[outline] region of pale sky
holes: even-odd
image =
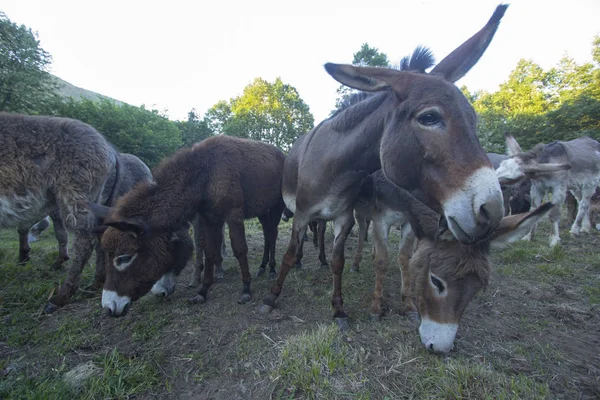
[[[14,23],[24,24],[38,32],[42,47],[53,56],[50,72],[73,84],[131,104],[166,110],[170,119],[184,119],[190,109],[195,108],[201,115],[219,100],[227,100],[240,94],[257,76],[272,82],[277,77],[295,87],[314,115],[316,124],[327,117],[335,102],[337,82],[327,74],[323,66],[326,62],[351,63],[353,55],[365,41],[388,55],[393,63],[421,44],[429,46],[438,61],[482,27],[501,0],[447,0],[305,1],[229,0],[201,1],[106,0],[102,1],[70,0],[2,0],[0,7]],[[465,84],[471,91],[482,89],[494,91],[507,77],[520,58],[531,59],[545,69],[553,67],[566,53],[580,63],[590,61],[593,36],[600,33],[600,0],[513,0],[510,5],[490,46],[479,62],[457,85]]]

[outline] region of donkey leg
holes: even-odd
[[[204,269],[204,241],[201,223],[199,218],[197,215],[192,222],[194,238],[195,256],[195,260],[194,267],[191,279],[187,287],[196,287],[200,285],[202,280],[202,273]]]
[[[329,264],[326,258],[325,249],[325,243],[326,221],[324,220],[319,220],[317,227],[317,229],[319,237],[318,242],[319,240],[319,259],[322,267],[323,266],[328,266]]]
[[[22,225],[17,228],[19,239],[19,251],[18,264],[25,264],[30,258],[29,254],[31,250],[29,243],[28,237],[31,226],[29,225]]]
[[[57,294],[51,297],[45,309],[45,313],[51,313],[63,306],[69,301],[73,294],[77,291],[82,270],[88,261],[94,248],[96,237],[85,232],[77,232],[75,236],[74,246],[74,251],[75,255],[68,269],[66,279],[60,286]]]
[[[402,295],[402,301],[404,313],[412,319],[418,319],[418,314],[416,306],[414,305],[412,291],[410,271],[410,259],[412,255],[416,239],[412,231],[409,223],[405,223],[402,227],[402,236],[400,242],[400,250],[398,256],[398,263],[400,264],[402,277],[402,287],[401,291]]]
[[[345,330],[349,328],[348,317],[343,308],[342,283],[342,275],[345,261],[344,252],[346,240],[355,222],[352,209],[350,209],[340,215],[335,219],[334,240],[331,267],[333,274],[333,282],[332,305],[335,311],[334,317],[341,330]]]
[[[167,297],[174,293],[177,279],[181,272],[185,267],[193,254],[194,248],[193,242],[187,230],[182,230],[176,233],[176,238],[173,242],[173,247],[171,251],[172,257],[173,260],[169,269],[152,287],[151,292],[155,295],[161,297]]]
[[[362,260],[362,255],[364,247],[364,244],[366,240],[366,220],[360,216],[355,214],[356,220],[358,224],[358,242],[354,257],[353,263],[350,270],[352,272],[359,272],[360,267],[360,263]]]
[[[590,219],[590,207],[591,199],[595,191],[595,187],[585,187],[581,189],[579,201],[579,205],[577,215],[571,229],[571,234],[577,234],[580,227],[580,232],[585,233],[590,233],[591,228]]]
[[[261,263],[257,272],[256,277],[260,277],[265,273],[266,267],[269,262],[269,241],[270,237],[269,226],[269,217],[268,212],[266,215],[260,216],[258,218],[262,228],[264,241],[263,250],[263,255]]]
[[[234,213],[228,221],[231,239],[232,251],[240,266],[243,285],[243,291],[242,295],[238,301],[239,304],[244,304],[251,301],[251,278],[247,258],[248,248],[246,240],[243,213],[244,212],[241,211]]]
[[[530,205],[530,210],[535,210],[541,203],[543,199],[545,192],[544,188],[539,187],[534,184],[533,183],[530,190],[530,194],[531,202],[530,200],[531,207]],[[537,224],[535,224],[530,230],[522,239],[524,241],[532,241],[535,235],[535,231]]]
[[[302,240],[299,245],[297,249],[296,259],[295,266],[298,269],[302,268],[303,249],[305,240]],[[303,236],[307,231],[306,227],[303,232]]]
[[[368,230],[372,220],[366,219],[366,228],[364,234],[364,241],[367,242],[368,242]]]
[[[215,223],[199,216],[202,229],[205,256],[204,277],[198,294],[189,300],[192,303],[204,303],[207,298],[207,294],[214,281],[214,269],[218,254],[216,253],[220,252],[222,227],[223,222]]]
[[[284,254],[280,270],[276,281],[268,295],[263,298],[263,303],[259,309],[262,312],[270,312],[275,306],[275,302],[277,298],[281,293],[285,279],[291,268],[295,265],[299,248],[303,242],[302,238],[309,221],[307,217],[297,210],[292,223],[292,230],[289,244],[285,254]]]
[[[100,289],[103,287],[106,275],[106,254],[100,244],[98,240],[95,246],[96,260],[95,271],[95,275],[92,284],[87,287],[86,290],[91,291],[95,291]]]
[[[371,319],[378,320],[381,318],[382,313],[382,309],[381,305],[383,296],[383,280],[389,264],[389,257],[387,245],[387,241],[390,227],[385,221],[380,220],[376,220],[373,225],[373,238],[375,249],[375,261],[374,263],[376,275],[376,282],[370,309]],[[363,232],[359,229],[359,239],[362,239]]]
[[[313,235],[313,244],[314,248],[318,248],[319,245],[318,240],[318,222],[316,221],[311,221],[309,224],[309,228]]]
[[[558,206],[553,207],[549,214],[549,219],[551,223],[551,232],[549,242],[549,246],[553,247],[561,241],[559,231],[559,227],[561,212],[561,207],[564,202],[566,195],[566,188],[558,188],[553,191],[552,196],[552,202]]]
[[[66,229],[60,216],[58,211],[50,213],[50,217],[53,222],[53,227],[56,239],[58,243],[58,254],[57,258],[51,266],[52,269],[57,270],[61,268],[63,263],[69,259],[67,247],[68,247],[68,233]]]
[[[276,261],[275,256],[277,239],[278,235],[278,226],[280,222],[284,207],[283,202],[277,206],[272,208],[269,212],[268,230],[269,236],[269,279],[273,280],[277,277],[275,266],[276,268]]]

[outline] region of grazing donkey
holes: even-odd
[[[530,195],[531,179],[525,179],[516,183],[501,185],[501,189],[503,194],[504,205],[505,211],[505,215],[523,213],[529,211],[530,207]],[[501,162],[509,158],[507,155],[492,153],[487,153],[488,157],[492,163],[495,170],[500,166]]]
[[[105,184],[118,165],[118,153],[101,134],[89,125],[73,119],[0,113],[0,199],[0,228],[11,227],[27,232],[32,225],[56,209],[68,232],[75,232],[74,257],[70,262],[66,278],[55,295],[51,297],[45,311],[52,312],[66,303],[77,289],[81,272],[92,252],[96,238],[91,229],[95,223],[87,210],[78,206],[78,201],[91,201],[105,204],[113,200],[115,195],[115,189]]]
[[[520,239],[532,226],[549,212],[553,205],[547,203],[528,213],[505,217],[489,238],[476,244],[465,245],[456,240],[449,230],[438,226],[439,215],[407,192],[388,181],[381,170],[372,174],[364,183],[362,193],[355,208],[355,214],[362,217],[371,216],[373,221],[374,264],[376,272],[376,283],[370,310],[372,318],[379,319],[382,314],[383,280],[389,264],[387,241],[391,226],[401,227],[402,235],[400,242],[399,262],[402,272],[402,303],[404,312],[416,318],[417,308],[421,318],[419,332],[422,341],[428,350],[445,353],[452,349],[455,337],[463,312],[474,296],[487,285],[491,269],[489,258],[490,245],[502,246]],[[412,287],[413,283],[416,289],[417,307],[413,303]]]
[[[581,232],[590,233],[589,211],[591,198],[600,182],[600,143],[588,137],[582,137],[569,141],[557,141],[547,144],[539,144],[527,152],[523,152],[515,139],[512,135],[505,133],[505,137],[511,158],[502,162],[496,172],[501,183],[513,183],[529,177],[532,183],[530,195],[532,208],[539,207],[545,195],[552,193],[552,203],[562,205],[569,190],[579,202],[577,215],[569,233],[576,236]],[[549,243],[551,247],[556,245],[560,240],[559,232],[560,212],[560,207],[555,207],[549,215],[552,226]],[[530,240],[534,237],[535,225],[528,235],[522,239]]]
[[[277,280],[270,293],[263,299],[262,312],[268,312],[274,308],[287,274],[295,263],[300,242],[309,222],[316,219],[333,220],[335,225],[331,267],[333,275],[332,304],[336,321],[342,329],[348,328],[348,317],[343,308],[341,277],[345,260],[344,249],[346,238],[354,224],[353,208],[365,177],[381,168],[389,180],[401,187],[422,192],[425,202],[445,216],[453,233],[464,243],[472,243],[487,238],[498,225],[504,214],[501,190],[493,168],[476,136],[476,114],[466,98],[453,83],[465,75],[486,50],[508,5],[500,5],[483,28],[434,67],[428,74],[424,71],[434,63],[429,49],[418,48],[402,64],[405,70],[326,63],[324,68],[334,79],[354,89],[377,93],[322,122],[312,130],[295,141],[285,161],[282,191],[287,208],[294,213],[291,237]]]
[[[176,277],[193,253],[193,246],[187,233],[190,221],[198,217],[204,245],[205,257],[204,277],[198,294],[190,301],[200,303],[206,300],[208,291],[213,282],[214,263],[220,255],[223,223],[228,223],[233,252],[240,265],[244,291],[238,302],[246,303],[251,300],[250,281],[244,223],[245,219],[258,217],[268,242],[273,269],[275,265],[274,255],[278,226],[284,206],[281,191],[282,172],[285,156],[279,149],[269,144],[251,140],[219,135],[207,139],[189,148],[181,149],[171,157],[162,161],[153,171],[154,182],[140,184],[122,198],[111,208],[90,204],[92,210],[106,228],[100,243],[109,255],[101,304],[111,316],[123,316],[131,303],[148,292],[153,285],[162,286],[167,294],[173,291]]]
[[[116,170],[111,173],[104,190],[111,190],[116,183],[115,192],[115,198],[119,198],[133,188],[136,183],[140,181],[152,181],[151,171],[144,162],[134,155],[125,153],[119,153],[119,177],[116,176]],[[36,236],[49,227],[49,218],[53,221],[55,235],[58,242],[58,248],[59,252],[57,260],[53,263],[52,268],[57,270],[61,267],[63,262],[69,259],[67,250],[68,240],[68,233],[63,224],[58,211],[54,211],[49,215],[36,224],[27,232],[19,231],[20,247],[19,255],[26,254],[28,260],[30,249],[28,245],[29,241],[29,236]],[[104,254],[100,247],[98,242],[95,247],[96,253],[96,276],[91,288],[101,288],[104,278]]]

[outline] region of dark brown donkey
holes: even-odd
[[[113,316],[123,315],[131,302],[146,294],[158,280],[168,293],[172,291],[178,271],[173,271],[170,264],[177,263],[179,270],[191,254],[191,241],[186,237],[190,222],[197,216],[203,233],[205,260],[204,278],[199,293],[191,301],[204,302],[213,280],[214,263],[220,255],[223,223],[228,223],[233,253],[240,264],[243,284],[243,293],[239,302],[245,303],[251,300],[250,281],[244,223],[244,219],[258,217],[274,255],[278,226],[284,206],[281,193],[281,181],[285,155],[274,146],[256,141],[226,136],[214,136],[196,144],[191,148],[180,150],[153,170],[154,182],[141,184],[119,200],[112,210],[96,206],[91,207],[107,228],[102,237],[102,246],[108,253],[106,280],[102,296],[102,305]]]
[[[378,93],[326,120],[295,142],[285,162],[282,190],[286,207],[294,213],[291,238],[276,282],[261,308],[266,313],[274,307],[288,273],[295,263],[300,241],[308,223],[315,219],[334,220],[335,226],[331,267],[333,274],[332,304],[336,320],[342,329],[348,326],[347,315],[344,310],[341,290],[345,240],[354,223],[353,207],[364,179],[371,173],[381,168],[394,184],[407,189],[421,191],[427,204],[444,215],[453,233],[461,242],[472,243],[487,238],[499,224],[504,214],[501,190],[493,168],[476,135],[476,114],[466,98],[453,83],[465,75],[485,51],[508,5],[500,5],[483,28],[439,63],[428,73],[424,73],[434,62],[428,49],[417,48],[410,61],[403,62],[404,70],[333,64],[325,64],[326,71],[340,82],[355,89]]]
[[[394,185],[385,178],[384,173],[380,170],[373,174],[365,181],[363,193],[356,204],[355,211],[358,220],[371,217],[373,221],[374,265],[376,272],[376,283],[370,310],[371,316],[376,319],[382,316],[383,280],[389,265],[387,240],[391,226],[399,226],[402,232],[398,261],[402,270],[402,296],[403,310],[408,316],[417,317],[417,309],[413,302],[412,283],[416,288],[418,310],[422,319],[419,331],[422,341],[428,350],[445,353],[452,349],[455,336],[464,310],[476,294],[487,285],[491,267],[489,256],[490,245],[501,246],[520,239],[541,219],[551,210],[553,204],[547,203],[531,212],[505,217],[488,239],[472,245],[463,245],[445,228],[439,229],[438,223],[440,216],[404,190]],[[357,269],[361,250],[360,245],[355,260]],[[414,255],[415,234],[419,238]]]

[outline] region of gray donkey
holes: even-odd
[[[42,116],[34,116],[0,113],[0,200],[0,228],[16,227],[20,231],[27,232],[33,224],[56,210],[66,230],[75,234],[73,247],[74,257],[70,262],[67,277],[46,307],[46,312],[51,312],[66,304],[77,289],[82,269],[90,257],[97,239],[92,229],[95,225],[94,217],[88,210],[77,205],[77,201],[93,201],[111,205],[116,198],[119,163],[119,154],[104,137],[88,124],[72,119]]]
[[[49,219],[53,221],[55,235],[57,239],[59,252],[58,259],[52,264],[52,268],[57,269],[61,267],[63,262],[69,259],[67,250],[68,238],[68,233],[64,226],[60,217],[59,213],[55,211],[32,227],[29,231],[19,231],[20,243],[19,255],[26,254],[28,260],[30,248],[28,244],[31,238],[37,238],[43,231],[49,227]],[[122,152],[119,156],[119,175],[115,190],[116,200],[132,189],[139,181],[152,181],[152,175],[150,169],[144,162],[134,155]],[[96,272],[94,282],[91,288],[97,289],[101,288],[104,281],[104,266],[105,260],[104,253],[97,242],[95,249],[96,253]],[[108,180],[104,190],[110,190],[115,184],[117,178],[115,170]]]

